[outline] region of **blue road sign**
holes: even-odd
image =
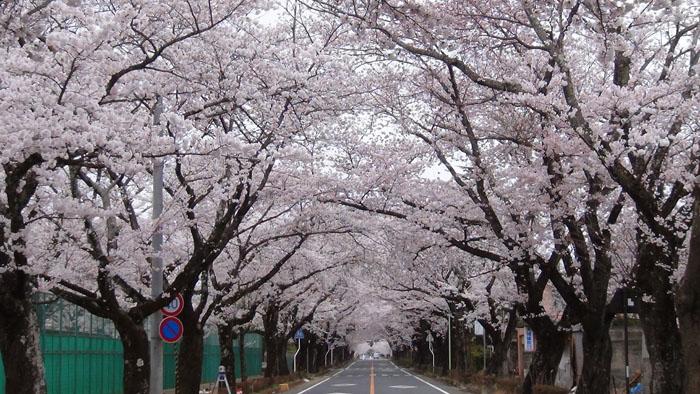
[[[296,340],[303,340],[304,338],[304,334],[302,329],[298,329],[294,336],[295,341]]]
[[[162,320],[160,324],[159,329],[160,336],[163,341],[167,343],[173,343],[179,341],[183,334],[184,330],[183,324],[178,318],[174,317],[167,317]]]
[[[534,338],[533,331],[530,329],[526,327],[525,336],[525,338],[524,351],[529,352],[530,352],[534,351]]]

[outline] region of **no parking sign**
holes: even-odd
[[[167,343],[173,343],[179,341],[183,334],[184,330],[183,324],[178,318],[170,316],[163,319],[160,324],[159,329],[159,333],[162,340]]]

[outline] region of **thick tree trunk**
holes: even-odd
[[[665,252],[663,248],[650,242],[646,242],[644,238],[640,237],[638,242],[637,281],[642,297],[636,300],[640,313],[640,318],[651,363],[652,371],[651,382],[651,394],[681,394],[684,374],[680,331],[677,324],[672,282],[672,270],[664,267],[677,267],[677,254]]]
[[[700,393],[700,185],[696,185],[694,191],[695,201],[694,199],[693,216],[688,263],[677,294],[678,315],[680,326],[685,370],[684,393],[689,394]]]
[[[610,393],[610,377],[612,353],[612,346],[609,333],[610,323],[600,322],[600,318],[590,324],[584,324],[583,341],[583,365],[580,380],[578,383],[577,394],[589,394]]]
[[[487,361],[486,373],[490,375],[503,376],[508,375],[508,358],[507,360],[509,345],[510,347],[510,340],[506,341],[499,340],[493,343],[493,353]]]
[[[277,358],[278,356],[277,376],[285,376],[290,375],[290,371],[287,362],[286,353],[287,355],[287,338],[283,336],[283,337],[278,338],[277,343]]]
[[[448,374],[448,355],[449,349],[448,342],[447,338],[440,338],[440,336],[434,345],[435,347],[434,349],[436,357],[436,372],[438,372],[443,376]]]
[[[319,361],[318,357],[319,353],[319,347],[317,343],[314,343],[314,345],[311,349],[311,373],[317,373],[319,370]]]
[[[239,356],[240,368],[241,382],[241,386],[245,394],[248,394],[247,380],[246,356],[245,349],[245,331],[241,330],[238,337]]]
[[[142,323],[135,323],[127,316],[119,316],[118,318],[112,319],[119,334],[123,347],[124,373],[123,378],[124,394],[149,394],[150,364],[149,342],[147,335]]]
[[[200,386],[202,378],[202,370],[204,343],[204,332],[197,318],[194,314],[191,307],[186,306],[182,313],[179,317],[183,323],[184,334],[179,344],[179,348],[177,356],[176,373],[176,394],[198,394],[200,390]]]
[[[494,350],[492,355],[487,364],[486,372],[491,375],[504,376],[508,374],[508,352],[514,336],[516,332],[517,315],[515,309],[509,311],[508,322],[502,333],[498,328],[483,321],[482,326],[486,327],[486,332],[492,343]]]
[[[267,378],[278,375],[278,365],[277,346],[275,342],[275,338],[272,336],[270,336],[266,331],[264,339],[264,343],[266,354],[266,361],[267,363],[264,375]]]
[[[552,385],[555,380],[559,364],[564,350],[567,344],[568,333],[558,330],[548,317],[541,317],[537,318],[526,319],[535,336],[537,343],[534,355],[523,383],[522,394],[532,394],[534,385],[541,384]]]
[[[217,326],[220,351],[220,365],[225,367],[227,380],[230,382],[236,382],[235,367],[234,338],[234,329],[229,325],[222,324]]]
[[[23,284],[26,280],[24,273],[8,272],[0,275],[0,349],[5,371],[5,392],[15,394],[43,394],[47,393],[44,375],[44,368],[40,342],[39,326],[35,310],[30,298],[29,286]]]
[[[470,349],[471,339],[471,332],[463,325],[459,325],[459,335],[457,338],[459,339],[459,343],[457,351],[457,367],[463,374],[467,375],[471,366],[469,362]]]
[[[263,316],[264,344],[267,365],[264,373],[264,377],[268,378],[279,375],[278,348],[276,340],[277,330],[277,326],[279,319],[279,311],[277,305],[273,304],[269,304]]]

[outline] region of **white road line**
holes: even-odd
[[[410,376],[412,376],[418,380],[435,389],[444,394],[450,394],[450,393],[430,383],[419,377],[414,375],[407,371],[400,368],[399,369]],[[394,366],[396,366],[395,363]]]
[[[298,393],[298,394],[302,394],[322,384],[331,379],[330,377],[329,377],[314,385]]]
[[[306,389],[296,394],[302,394],[322,384],[335,377],[341,373],[346,371],[354,365],[357,361],[356,361],[344,368],[345,369],[340,370],[331,376]]]
[[[450,394],[448,392],[426,381],[414,375],[410,375],[412,376],[418,380],[437,390],[442,393],[446,394]]]

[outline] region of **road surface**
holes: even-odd
[[[292,393],[299,394],[460,394],[465,393],[454,388],[450,388],[414,375],[407,371],[398,367],[389,360],[358,360],[346,368],[309,386],[298,389]]]

